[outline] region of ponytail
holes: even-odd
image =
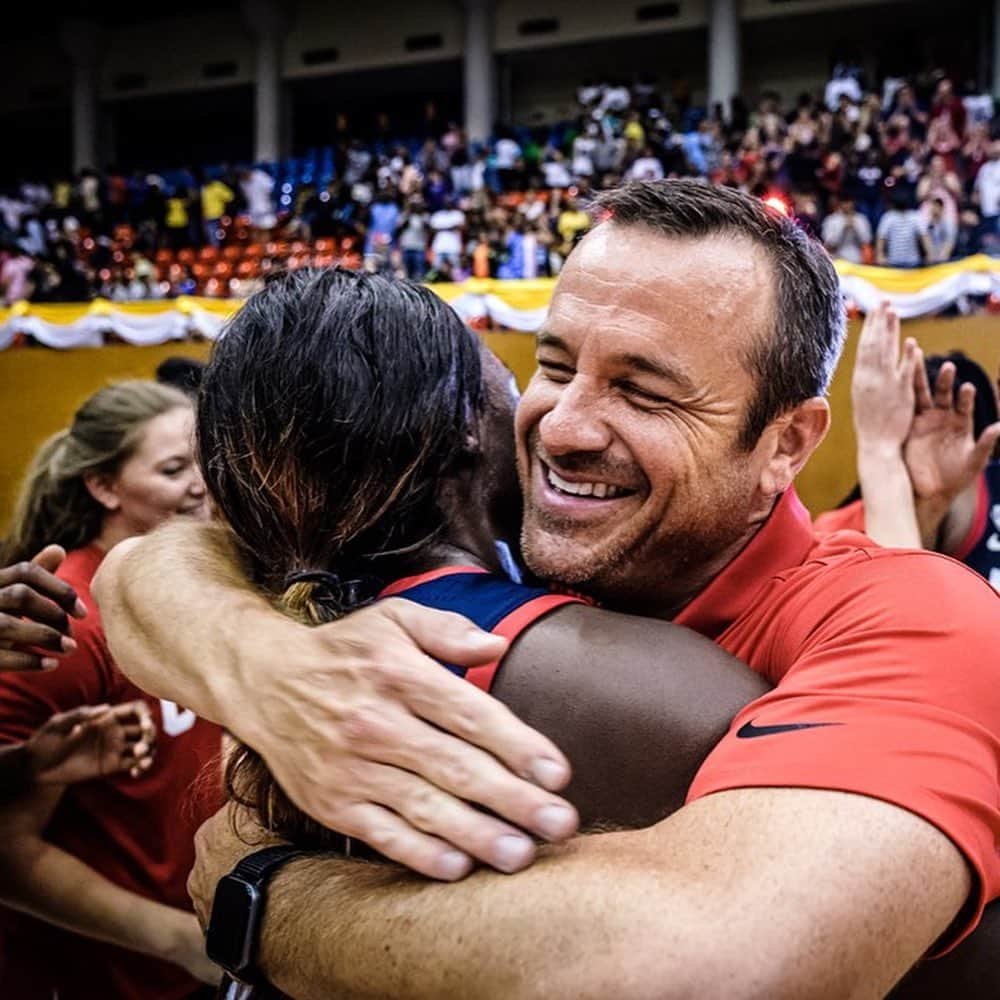
[[[87,489],[81,477],[66,477],[67,456],[70,446],[70,430],[64,429],[49,437],[34,456],[23,481],[16,501],[9,534],[3,546],[0,564],[5,565],[30,559],[48,544],[58,544],[68,551],[80,547],[99,533],[104,510]]]

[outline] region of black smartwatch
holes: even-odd
[[[267,884],[270,877],[281,866],[306,852],[289,845],[279,845],[258,851],[243,858],[230,873],[220,880],[215,892],[212,910],[206,934],[206,950],[209,958],[224,969],[235,979],[243,983],[258,985],[264,981],[257,967],[260,930],[266,899]]]

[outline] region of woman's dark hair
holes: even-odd
[[[470,458],[469,445],[483,401],[479,345],[475,336],[436,294],[419,284],[349,270],[304,268],[274,276],[241,309],[219,340],[203,379],[197,414],[199,452],[207,489],[230,528],[253,581],[289,615],[314,625],[331,620],[406,571],[414,555],[439,537],[446,523],[437,499],[440,481]],[[292,806],[254,751],[241,747],[227,766],[227,789],[233,798],[256,809],[265,825],[301,842],[323,843],[325,831]],[[337,587],[336,580],[361,582]]]
[[[946,354],[929,355],[925,359],[925,365],[928,381],[932,389],[936,382],[941,368],[947,362],[954,364],[956,370],[953,393],[956,400],[961,386],[967,382],[975,386],[976,392],[973,413],[973,436],[977,439],[985,429],[1000,419],[995,386],[987,373],[981,366],[959,350],[953,350]],[[838,509],[862,498],[861,485],[857,484],[848,495],[837,504]]]

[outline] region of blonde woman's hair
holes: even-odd
[[[137,451],[147,424],[156,417],[175,409],[192,405],[181,391],[149,381],[131,380],[111,384],[92,395],[78,409],[70,427],[53,435],[38,449],[23,480],[0,559],[0,566],[31,558],[47,544],[59,544],[68,551],[87,545],[99,535],[106,510],[88,491],[84,478],[89,474],[113,474]]]

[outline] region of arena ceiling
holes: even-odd
[[[175,0],[164,8],[152,8],[121,0],[78,0],[71,2],[64,0],[54,0],[45,7],[45,19],[39,19],[38,10],[30,5],[10,5],[4,14],[5,28],[5,41],[41,36],[51,34],[53,24],[65,19],[80,19],[93,21],[106,26],[146,23],[211,9],[231,9],[236,16],[239,6],[238,0]]]

